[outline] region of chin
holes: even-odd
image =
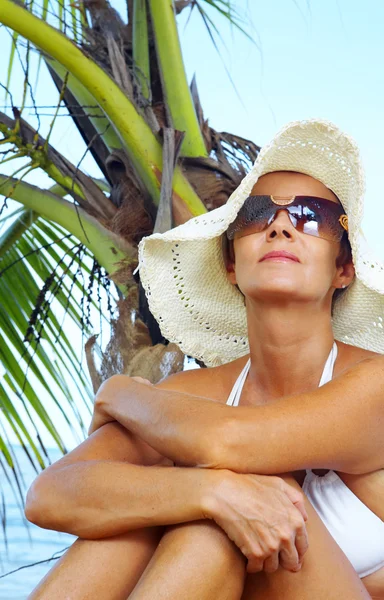
[[[298,290],[303,288],[292,285],[292,281],[288,282],[271,283],[268,285],[262,287],[258,286],[257,288],[250,288],[245,290],[245,294],[248,298],[256,300],[267,300],[280,299],[284,298],[288,300],[298,299]],[[300,297],[302,296],[300,293]]]

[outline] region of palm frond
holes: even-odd
[[[242,16],[240,12],[235,7],[235,3],[230,0],[197,0],[196,4],[199,8],[201,12],[207,16],[207,12],[203,7],[202,2],[218,12],[223,17],[236,29],[245,36],[248,40],[259,48],[258,44],[246,28],[250,29],[250,25],[246,20],[245,16]],[[216,32],[222,40],[224,40],[212,21],[212,19],[210,19],[211,26],[213,26]]]
[[[8,259],[16,263],[0,277],[0,296],[5,299],[0,308],[0,364],[3,371],[0,384],[0,398],[1,424],[23,448],[36,473],[50,462],[45,446],[53,443],[66,453],[66,447],[61,433],[66,429],[78,444],[85,437],[92,409],[93,390],[90,385],[89,376],[84,372],[81,354],[73,345],[74,339],[79,338],[78,346],[82,347],[92,328],[90,315],[93,310],[92,322],[96,323],[100,320],[94,316],[98,313],[109,331],[109,324],[103,313],[103,308],[98,301],[95,286],[90,286],[90,277],[83,274],[77,282],[75,269],[56,268],[56,283],[66,270],[66,285],[54,286],[42,306],[42,310],[31,330],[31,318],[37,298],[42,295],[36,282],[45,272],[51,272],[51,264],[42,264],[35,252],[21,262],[19,254],[35,243],[35,231],[26,244],[19,243],[18,252],[8,252]],[[18,476],[20,469],[10,450],[10,442],[5,437],[0,450],[17,483],[13,493],[18,493],[21,509],[24,502],[25,488]],[[82,287],[77,299],[73,297],[73,288],[76,283]],[[53,260],[48,251],[39,253],[45,255],[46,262]],[[71,340],[63,331],[72,329]],[[51,231],[56,240],[59,231]],[[37,221],[33,226],[37,231],[40,225]],[[38,272],[34,269],[38,261]],[[19,280],[19,285],[15,285],[15,279]],[[74,337],[76,328],[79,333]],[[26,332],[29,340],[26,344]]]
[[[197,9],[217,51],[225,44],[218,21],[252,38],[250,25],[231,0],[127,0],[129,23],[125,22],[107,0],[33,0],[26,5],[18,0],[0,0],[0,19],[13,41],[5,88],[8,105],[0,115],[0,161],[5,170],[0,176],[0,194],[8,199],[0,208],[0,465],[10,477],[23,505],[22,478],[9,440],[20,443],[36,472],[50,462],[45,445],[53,443],[65,452],[65,431],[78,442],[84,437],[92,406],[92,396],[99,383],[116,372],[143,376],[156,383],[166,372],[182,370],[184,357],[180,349],[168,347],[146,305],[145,293],[133,283],[132,272],[137,263],[137,243],[154,229],[163,230],[224,203],[260,150],[249,140],[214,131],[204,119],[195,81],[188,90],[175,20],[171,7]],[[66,117],[81,135],[86,149],[75,162],[71,151],[68,158],[56,138],[61,115]],[[38,79],[46,65],[56,87],[57,101],[41,101],[41,90],[31,84],[32,75]],[[177,159],[183,135],[201,140],[188,158]],[[102,182],[86,174],[81,161],[89,154],[95,160],[91,162]],[[35,185],[40,175],[57,185],[47,191]],[[17,57],[22,77],[12,77],[12,86],[21,88],[8,90]],[[93,376],[92,384],[83,369],[85,358]],[[5,508],[0,501],[0,515],[5,533]],[[26,118],[26,109],[33,109],[32,122]],[[167,354],[170,349],[175,356],[172,365]],[[40,111],[49,108],[50,115]]]
[[[65,447],[51,414],[60,414],[62,420],[78,439],[85,435],[84,415],[90,414],[93,394],[88,375],[84,372],[79,351],[74,348],[72,339],[67,337],[68,326],[76,331],[82,347],[86,338],[91,332],[91,312],[102,316],[104,312],[95,285],[95,276],[100,270],[88,251],[63,229],[40,218],[25,222],[25,213],[19,213],[10,228],[14,230],[12,246],[5,251],[5,245],[0,261],[0,362],[3,370],[0,391],[3,424],[7,425],[23,446],[31,448],[30,459],[36,470],[46,464],[47,455],[40,433],[42,426],[59,448],[65,453]],[[5,462],[14,466],[9,453],[4,452]],[[110,317],[101,316],[108,332]],[[101,279],[106,277],[105,273],[101,273]]]

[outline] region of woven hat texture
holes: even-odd
[[[282,170],[301,172],[316,178],[337,195],[348,216],[349,234],[356,276],[346,291],[336,300],[332,322],[335,339],[380,353],[384,353],[384,263],[374,256],[361,231],[365,182],[358,148],[353,139],[338,129],[333,123],[318,119],[288,123],[260,152],[253,167],[224,205],[206,214],[197,217],[163,234],[154,234],[142,239],[139,245],[139,264],[140,276],[148,301],[150,310],[156,319],[165,338],[179,345],[183,352],[202,361],[208,366],[217,366],[234,360],[249,353],[246,313],[242,295],[227,279],[221,248],[221,236],[232,222],[260,176],[270,172]]]

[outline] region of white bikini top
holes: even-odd
[[[302,489],[332,536],[345,554],[360,577],[364,577],[378,570],[384,566],[384,522],[374,513],[349,489],[336,472],[331,470],[324,476],[316,476],[311,469],[307,469]],[[238,406],[243,386],[250,368],[250,358],[244,367],[235,383],[227,401],[227,405]],[[319,387],[332,380],[334,366],[337,356],[337,346],[334,342],[326,363],[319,383]]]

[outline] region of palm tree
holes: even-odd
[[[218,33],[214,15],[221,15],[249,37],[231,1],[227,0],[126,0],[127,24],[107,0],[58,0],[56,8],[46,0],[42,3],[0,0],[0,22],[10,30],[12,42],[7,81],[2,83],[9,108],[0,113],[1,151],[0,193],[5,199],[0,211],[0,353],[1,465],[13,469],[13,483],[22,488],[7,432],[12,429],[36,469],[43,468],[48,458],[40,434],[44,427],[64,453],[65,447],[48,408],[54,403],[70,425],[76,422],[84,430],[78,403],[82,399],[90,409],[92,397],[102,381],[116,372],[143,376],[156,383],[164,373],[165,364],[170,372],[182,369],[184,357],[178,347],[164,340],[148,309],[139,282],[133,273],[137,263],[137,244],[145,234],[164,231],[225,202],[258,154],[259,147],[250,141],[228,133],[214,131],[204,118],[195,80],[188,86],[181,54],[175,15],[188,8],[199,12],[213,40]],[[53,128],[64,106],[103,176],[99,179],[90,178],[79,165],[72,164],[51,141]],[[58,92],[58,100],[46,136],[41,135],[39,110],[34,102],[31,62],[46,66]],[[95,357],[101,350],[91,326],[93,310],[111,324],[111,339],[97,364]],[[68,320],[81,329],[92,386],[90,390],[87,375],[80,369],[67,324]],[[19,56],[25,72],[21,103],[15,105],[10,87],[15,56]],[[35,173],[45,173],[51,183],[46,189],[28,182]],[[24,117],[28,101],[33,103],[33,124]],[[44,390],[44,403],[36,389]]]

